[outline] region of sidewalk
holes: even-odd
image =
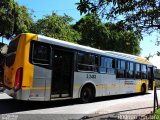
[[[153,111],[153,101],[148,101],[144,99],[140,99],[138,100],[137,101],[137,102],[130,101],[130,102],[118,104],[112,105],[109,106],[104,108],[105,109],[101,109],[94,113],[89,115],[84,117],[84,118],[86,117],[87,119],[88,120],[117,120],[117,119],[124,120],[149,120],[147,116],[148,115],[150,115]]]
[[[133,109],[121,111],[113,112],[108,112],[108,113],[104,111],[102,111],[93,115],[94,114],[90,115],[84,117],[82,118],[86,118],[88,120],[148,120],[146,119],[150,120],[148,116],[149,115],[152,113],[153,109],[152,107],[147,107],[145,108]]]

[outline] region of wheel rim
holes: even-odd
[[[82,91],[81,97],[83,102],[90,102],[88,101],[92,100],[93,96],[93,94],[90,88],[84,88]]]

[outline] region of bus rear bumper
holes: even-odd
[[[15,99],[20,100],[29,100],[29,91],[25,91],[21,90],[17,91],[17,92],[12,89],[8,90],[10,89],[6,89],[5,92],[5,93]]]
[[[36,97],[30,96],[30,90],[20,90],[16,92],[12,89],[7,89],[6,88],[5,93],[15,99],[19,100],[32,101],[49,101],[44,99],[46,98],[42,97]]]
[[[15,98],[16,94],[13,89],[8,90],[10,89],[6,89],[4,92],[8,95],[14,98]]]

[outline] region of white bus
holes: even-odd
[[[80,98],[84,102],[90,102],[95,97],[115,95],[123,94],[138,93],[142,92],[143,93],[147,92],[148,88],[153,89],[153,84],[154,78],[153,71],[154,67],[149,61],[144,58],[137,56],[121,53],[109,51],[105,51],[92,48],[52,38],[47,37],[40,35],[28,33],[23,33],[15,38],[10,42],[4,68],[4,84],[7,89],[7,94],[11,96],[16,99],[24,100],[37,101],[47,101],[65,99],[69,99]]]

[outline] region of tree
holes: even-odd
[[[77,43],[93,47],[104,50],[110,50],[127,53],[134,54],[136,55],[140,53],[140,49],[139,45],[140,41],[140,36],[135,35],[131,28],[125,28],[127,27],[123,24],[125,23],[120,22],[116,24],[108,23],[105,24],[101,22],[97,15],[92,14],[88,14],[77,22],[73,27],[76,30],[81,33],[81,40]]]
[[[76,43],[80,38],[80,36],[78,32],[73,29],[72,28],[70,24],[69,24],[72,20],[72,18],[66,15],[62,16],[60,16],[55,13],[51,14],[53,15],[48,15],[43,18],[38,20],[35,24],[31,31],[35,33],[36,33],[48,36],[49,37],[51,37],[64,40],[67,41],[74,42]]]
[[[105,30],[105,26],[101,23],[100,19],[93,15],[87,15],[85,16],[77,22],[76,23],[73,27],[76,31],[77,30],[80,34],[81,32],[81,39],[78,43],[80,44],[89,46],[94,47],[99,49],[103,48],[101,46],[101,40],[102,42],[105,38],[105,34],[106,36],[105,31],[108,31],[106,30]]]
[[[124,21],[128,26],[135,27],[137,33],[142,32],[140,31],[145,30],[149,31],[149,29],[152,30],[160,30],[160,4],[159,0],[97,0],[80,0],[80,2],[76,4],[78,5],[77,9],[80,10],[81,14],[84,13],[93,13],[95,12],[103,16],[106,16],[106,18],[111,20],[114,19],[114,21],[119,21],[119,19]]]
[[[18,3],[13,0],[1,0],[0,3],[0,36],[5,37],[8,39],[13,36],[19,34],[23,32],[28,32],[33,23],[33,21],[31,17],[31,14],[29,14],[27,8],[24,6],[19,6]]]
[[[125,26],[123,23],[111,24],[113,23],[109,23],[105,24],[110,31],[110,33],[109,42],[107,44],[111,45],[109,46],[109,50],[112,50],[120,52],[127,53],[137,55],[141,54],[140,53],[140,44],[141,36],[137,35],[131,30],[127,30],[126,31]]]

